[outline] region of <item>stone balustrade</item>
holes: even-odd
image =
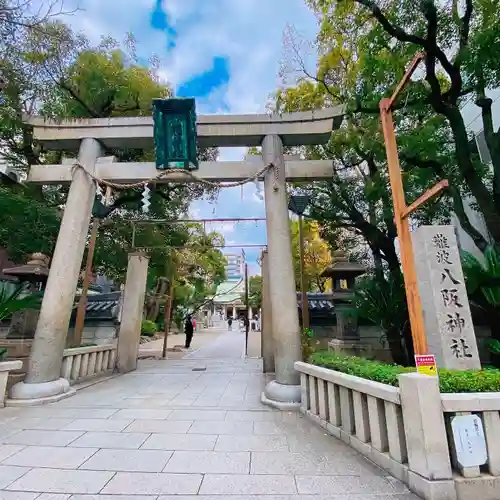
[[[18,360],[13,360],[9,361],[1,361],[0,364],[0,407],[4,408],[5,404],[5,399],[8,379],[9,373],[16,370],[20,370],[22,367],[22,361]]]
[[[117,346],[113,344],[104,345],[64,349],[61,373],[61,377],[67,379],[71,384],[112,373],[115,367]]]
[[[409,486],[411,490],[427,500],[463,500],[474,498],[485,500],[498,500],[500,488],[500,448],[496,443],[500,442],[500,393],[440,394],[437,378],[413,373],[399,376],[399,387],[394,387],[297,361],[295,368],[300,373],[302,396],[301,411],[328,431],[357,450],[369,459]],[[476,414],[482,419],[487,447],[487,463],[483,466],[461,468],[457,460],[451,435],[451,418],[456,415]]]

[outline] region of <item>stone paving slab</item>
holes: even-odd
[[[206,345],[182,360],[141,360],[136,371],[81,390],[71,398],[44,407],[0,409],[0,500],[221,500],[226,495],[231,500],[418,500],[406,487],[342,442],[326,434],[299,413],[282,413],[260,405],[260,395],[270,377],[261,373],[261,360],[240,358],[245,335],[235,331],[220,333],[216,343]],[[192,371],[203,366],[206,371]]]

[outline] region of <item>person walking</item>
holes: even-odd
[[[192,320],[190,315],[188,315],[184,326],[184,331],[186,336],[185,347],[187,349],[191,348],[190,347],[194,332],[194,328]]]
[[[232,319],[233,318],[229,317],[227,323],[228,321],[228,330],[231,331],[232,331]]]

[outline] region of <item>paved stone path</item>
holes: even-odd
[[[26,409],[0,408],[0,500],[220,500],[222,495],[228,495],[231,500],[416,500],[399,481],[392,478],[341,442],[329,436],[298,414],[273,411],[260,405],[260,394],[267,380],[261,373],[260,360],[242,359],[244,333],[224,332],[211,344],[189,354],[186,359],[165,361],[143,360],[137,371],[81,390],[73,397],[51,405]]]

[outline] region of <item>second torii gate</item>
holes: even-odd
[[[71,394],[68,381],[60,376],[63,352],[86,241],[96,189],[95,178],[116,183],[139,182],[154,178],[160,173],[154,163],[115,163],[103,156],[103,148],[153,148],[153,120],[147,117],[94,119],[54,122],[35,117],[26,120],[34,127],[34,138],[49,150],[78,151],[78,169],[71,164],[31,166],[27,182],[42,184],[70,184],[69,191],[43,300],[30,357],[26,380],[12,387],[10,404],[29,405],[58,400]],[[226,162],[202,162],[195,174],[200,179],[223,182],[240,181],[263,171],[259,179],[264,181],[268,249],[269,289],[275,357],[276,379],[267,385],[262,397],[263,402],[282,409],[297,408],[301,398],[299,377],[294,368],[294,362],[301,359],[300,332],[297,308],[286,192],[286,181],[312,181],[330,178],[332,174],[332,161],[285,161],[282,147],[327,143],[334,128],[340,127],[343,111],[341,106],[322,110],[278,115],[221,115],[197,116],[198,147],[225,147],[262,146],[262,158],[258,161]],[[120,332],[121,342],[128,338],[132,347],[139,334],[136,326],[141,320],[147,273],[147,256],[132,254],[129,259],[124,309],[131,318],[123,320]],[[119,350],[117,363],[133,368],[137,354],[133,348]],[[191,175],[176,171],[154,182],[194,182]]]

